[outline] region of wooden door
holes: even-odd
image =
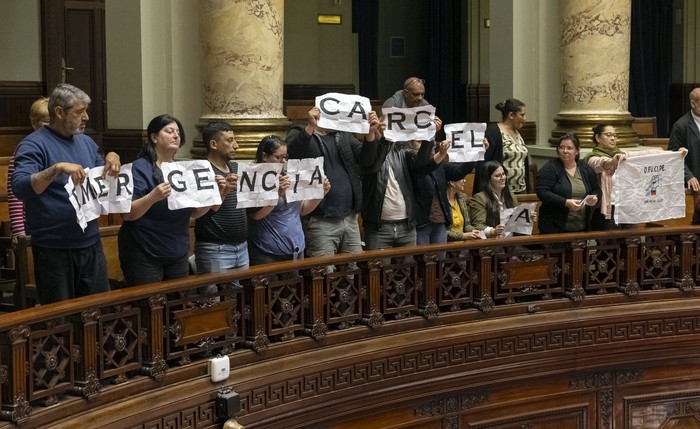
[[[89,109],[90,118],[85,132],[91,136],[100,145],[102,140],[102,134],[106,128],[105,18],[105,0],[41,0],[43,49],[43,78],[49,94],[59,83],[65,82],[76,86],[86,92],[93,99]]]

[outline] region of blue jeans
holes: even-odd
[[[222,271],[235,268],[245,268],[249,266],[249,259],[247,242],[235,244],[223,244],[197,241],[194,250],[197,274],[222,272]]]
[[[445,224],[441,223],[429,223],[429,224],[416,228],[416,244],[447,243],[447,230]]]
[[[223,244],[208,242],[197,241],[194,249],[196,269],[196,274],[215,273],[230,269],[239,268],[245,268],[249,267],[249,258],[247,241],[236,244]],[[200,293],[215,293],[219,290],[216,285],[210,285],[200,289]],[[231,284],[236,287],[241,286],[239,281],[235,281]]]

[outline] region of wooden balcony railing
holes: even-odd
[[[400,248],[279,263],[129,288],[10,313],[0,317],[0,420],[0,427],[38,427],[117,401],[205,375],[200,364],[213,353],[229,354],[234,366],[276,359],[285,355],[440,324],[460,323],[519,314],[548,312],[634,302],[696,297],[696,283],[700,275],[698,227],[649,227],[608,232],[530,236]],[[243,396],[242,415],[255,411],[254,398]],[[215,396],[218,386],[201,387],[209,398]]]

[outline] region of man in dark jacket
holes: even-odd
[[[437,167],[433,157],[434,141],[422,141],[418,151],[412,149],[404,142],[393,143],[382,141],[379,145],[388,145],[390,148],[385,160],[375,169],[367,172],[363,177],[363,193],[364,197],[362,214],[365,236],[366,249],[378,249],[390,247],[398,247],[416,244],[416,227],[414,194],[412,182],[412,175],[423,175],[428,174]]]
[[[672,128],[668,145],[668,149],[676,151],[682,147],[687,149],[688,151],[685,157],[685,170],[684,177],[687,187],[695,193],[695,209],[692,222],[695,225],[700,224],[700,200],[697,193],[700,191],[700,182],[697,180],[700,175],[700,87],[692,90],[690,94],[690,102],[691,110],[677,121]]]
[[[369,112],[370,131],[365,142],[361,144],[351,133],[324,129],[316,125],[321,113],[317,106],[308,111],[307,126],[295,126],[288,132],[287,140],[289,157],[295,159],[324,157],[324,169],[332,188],[311,215],[305,221],[306,256],[321,256],[339,253],[360,253],[362,249],[358,219],[363,199],[360,175],[363,168],[372,169],[385,157],[388,147],[377,143],[374,138],[376,130],[380,125],[376,112]]]
[[[452,226],[452,210],[447,198],[447,182],[461,180],[476,166],[476,162],[467,162],[453,163],[447,161],[447,152],[450,146],[449,141],[444,141],[438,144],[438,149],[433,159],[438,166],[430,173],[414,175],[414,195],[416,206],[417,238],[417,244],[443,243],[447,242],[447,230]]]

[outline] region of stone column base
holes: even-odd
[[[209,121],[217,119],[225,120],[232,125],[239,148],[236,155],[236,160],[254,160],[257,148],[263,137],[270,135],[275,135],[284,140],[288,131],[292,124],[286,117],[268,118],[232,118],[202,117],[196,125],[198,133],[194,140],[190,153],[193,159],[201,159],[206,158],[206,149],[202,140],[201,131],[204,125]]]
[[[576,134],[580,142],[582,147],[595,147],[592,140],[593,136],[592,128],[597,125],[603,123],[614,126],[619,136],[617,142],[617,147],[630,147],[639,145],[639,139],[636,132],[632,127],[633,117],[628,113],[608,113],[568,114],[560,113],[553,119],[557,125],[550,135],[549,142],[552,146],[556,146],[560,137],[566,133],[572,132]]]

